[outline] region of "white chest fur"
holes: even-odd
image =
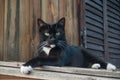
[[[43,47],[43,51],[48,55],[49,55],[50,51],[52,48],[48,47]]]

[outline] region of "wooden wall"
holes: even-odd
[[[5,10],[4,6],[5,2],[4,4],[4,0],[0,0],[0,12],[1,10],[0,15],[0,60],[4,59],[3,58],[3,48],[4,50],[3,45],[3,40],[4,28],[4,8]]]
[[[79,30],[77,20],[78,22],[77,12],[79,0],[0,0],[0,60],[19,61],[25,61],[32,57],[34,51],[39,41],[38,30],[36,22],[37,18],[42,18],[44,21],[49,22],[56,22],[59,18],[64,17],[66,18],[66,33],[68,42],[72,44],[77,45],[79,44]]]

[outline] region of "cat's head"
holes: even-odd
[[[47,23],[40,19],[37,20],[38,25],[39,29],[40,41],[40,43],[47,47],[51,47],[52,48],[56,46],[61,46],[61,47],[65,45],[66,41],[65,36],[65,18],[64,17],[62,18],[55,23]]]

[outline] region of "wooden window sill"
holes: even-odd
[[[0,61],[0,79],[15,79],[19,80],[17,79],[26,80],[37,80],[37,79],[41,80],[39,79],[44,80],[42,79],[49,80],[120,80],[120,71],[109,71],[101,69],[95,70],[97,69],[87,69],[83,68],[67,67],[60,67],[46,66],[43,68],[35,68],[31,74],[29,75],[20,73],[20,66],[24,63],[20,62],[8,62]]]

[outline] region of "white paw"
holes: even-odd
[[[31,66],[21,66],[20,68],[20,72],[26,74],[32,73],[30,72],[33,70]]]
[[[91,68],[95,69],[99,69],[101,67],[100,64],[96,63],[92,65]]]
[[[108,62],[107,67],[106,69],[110,71],[113,71],[117,69],[116,66],[110,63],[109,64]]]

